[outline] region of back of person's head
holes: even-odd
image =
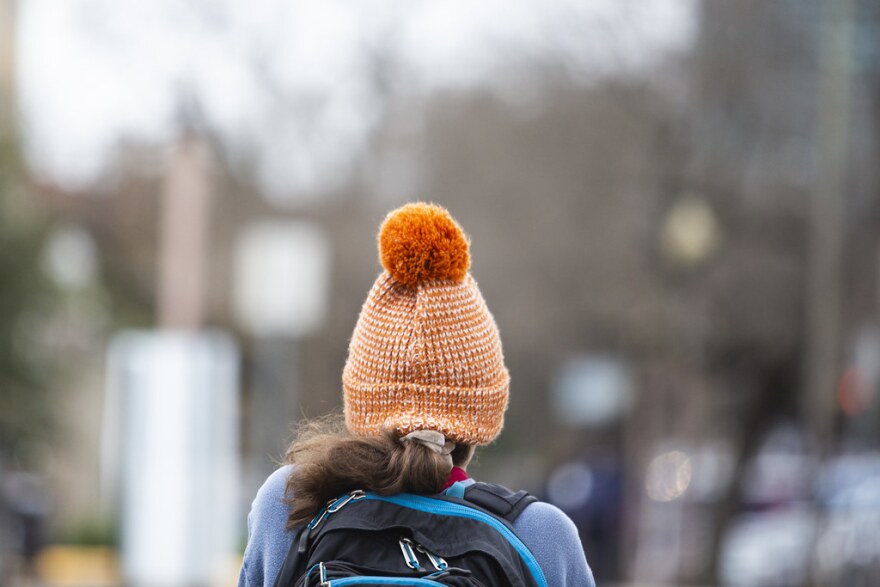
[[[380,259],[385,271],[378,277],[363,306],[350,343],[348,358],[343,373],[344,423],[332,418],[303,424],[286,457],[295,466],[287,484],[292,507],[288,525],[292,528],[310,520],[328,499],[358,488],[386,495],[403,491],[427,494],[441,491],[454,465],[464,467],[472,457],[475,446],[489,444],[500,434],[508,401],[509,380],[497,327],[470,273],[469,239],[445,209],[431,204],[417,203],[404,206],[388,214],[379,232]]]

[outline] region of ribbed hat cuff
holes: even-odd
[[[506,376],[493,386],[480,388],[461,388],[404,383],[364,384],[343,380],[346,423],[353,435],[374,436],[392,428],[403,435],[421,429],[438,431],[457,443],[485,445],[491,443],[501,431],[508,400],[509,378]]]

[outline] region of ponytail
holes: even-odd
[[[428,494],[440,492],[448,479],[451,469],[449,458],[418,442],[401,442],[396,432],[388,431],[379,436],[357,437],[346,430],[341,419],[337,417],[305,423],[300,429],[295,440],[288,449],[284,462],[294,465],[286,486],[286,500],[291,509],[287,524],[288,530],[309,522],[327,501],[352,490],[361,489],[387,495],[405,492]],[[473,446],[458,444],[452,454],[454,465],[464,466],[473,454]]]

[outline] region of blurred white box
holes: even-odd
[[[142,332],[122,332],[111,341],[108,357],[108,383],[104,430],[104,485],[109,495],[118,496],[121,516],[123,573],[126,584],[138,587],[178,587],[210,584],[237,551],[240,537],[239,492],[239,447],[238,350],[233,340],[222,332]]]
[[[326,314],[330,259],[329,246],[323,231],[315,224],[304,221],[284,221],[268,220],[251,223],[243,230],[236,243],[234,270],[233,307],[236,317],[254,336],[268,338],[272,337],[297,339],[312,333],[320,327]]]

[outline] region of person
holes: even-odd
[[[411,203],[388,214],[379,232],[380,260],[385,269],[375,282],[363,306],[352,337],[343,375],[344,422],[321,420],[304,424],[285,456],[285,465],[275,471],[258,491],[248,518],[248,541],[239,578],[239,587],[273,586],[292,543],[295,529],[310,521],[327,501],[355,489],[390,495],[400,493],[437,494],[454,483],[471,484],[466,471],[477,446],[490,444],[500,434],[508,402],[509,380],[497,327],[470,272],[469,239],[446,209],[433,204]],[[542,569],[549,587],[594,587],[595,583],[574,523],[559,509],[538,500],[524,508],[512,527]]]

